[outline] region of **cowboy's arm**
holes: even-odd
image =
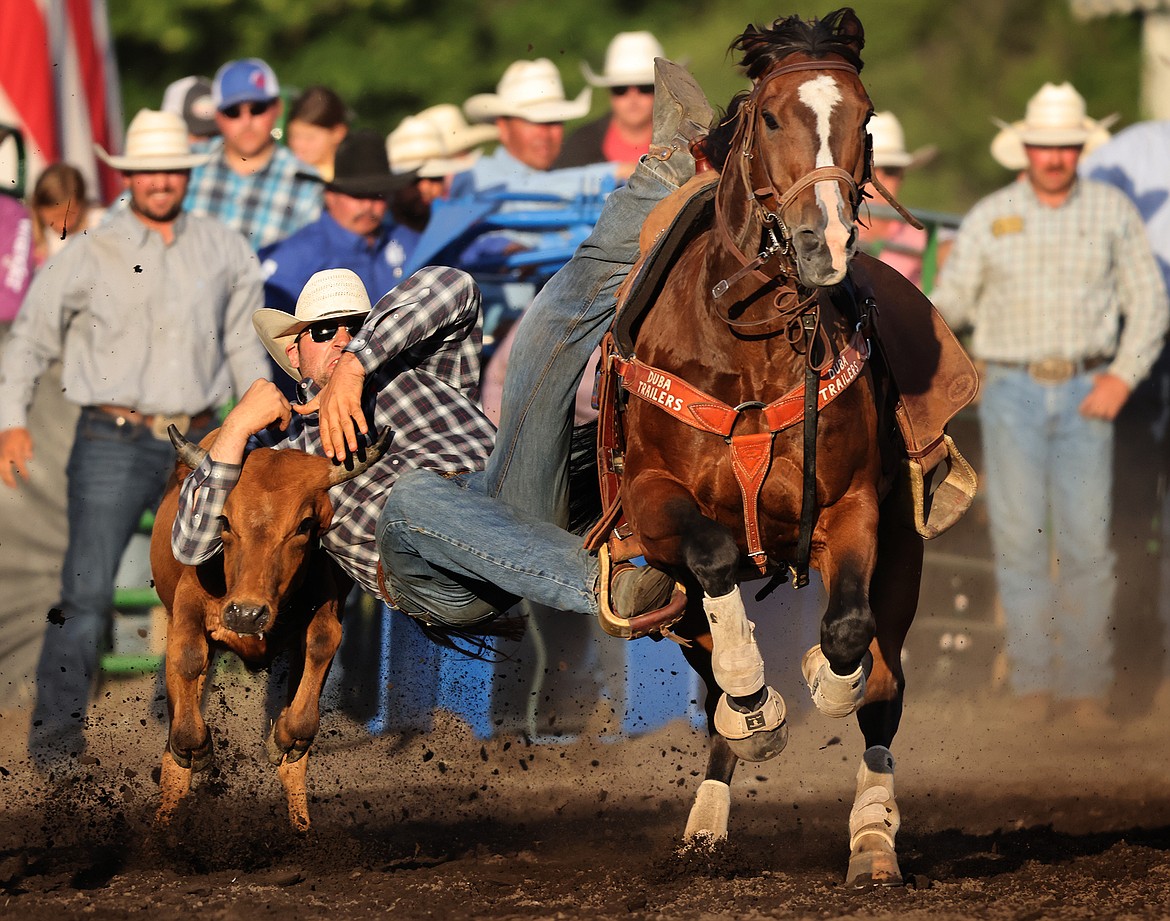
[[[1118,302],[1125,316],[1116,355],[1107,372],[1096,376],[1092,390],[1081,404],[1080,411],[1085,416],[1110,420],[1116,418],[1134,388],[1148,373],[1162,348],[1170,319],[1170,305],[1161,275],[1137,211],[1129,207],[1121,231],[1113,240]]]
[[[964,219],[950,249],[944,267],[940,268],[939,279],[930,296],[933,302],[951,328],[957,330],[975,326],[977,320],[976,307],[984,279],[985,268],[984,257],[984,232],[983,223],[977,208]]]
[[[37,380],[53,360],[61,358],[66,318],[79,308],[85,293],[88,262],[84,247],[69,247],[45,265],[33,279],[0,356],[0,478],[7,486],[15,488],[18,476],[29,479],[28,463],[34,456],[34,446],[27,424],[27,412],[32,400]]]
[[[255,436],[269,433],[272,427],[287,428],[291,417],[290,405],[273,383],[257,379],[225,419],[208,450],[207,457],[185,479],[180,490],[178,507],[172,529],[172,549],[176,559],[185,564],[196,565],[214,557],[222,545],[220,517],[229,494],[239,478],[248,443]]]
[[[251,319],[256,310],[264,306],[263,273],[258,259],[242,236],[233,233],[226,258],[232,271],[232,282],[224,314],[224,349],[232,380],[233,394],[238,398],[255,379],[269,377],[271,373],[267,355],[255,332]]]
[[[304,412],[319,411],[319,424],[323,447],[328,457],[343,457],[357,450],[359,434],[367,434],[368,426],[361,405],[362,389],[367,378],[389,362],[413,349],[435,347],[449,340],[460,340],[473,333],[479,321],[480,292],[467,274],[451,268],[430,267],[419,271],[380,300],[334,369],[332,378],[316,399],[297,411]]]

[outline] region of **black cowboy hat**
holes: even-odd
[[[416,178],[416,171],[397,174],[391,172],[384,141],[378,133],[370,129],[357,129],[349,132],[337,148],[334,161],[334,178],[325,186],[329,190],[356,197],[372,197],[387,196],[409,184]]]

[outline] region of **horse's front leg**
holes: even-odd
[[[827,589],[828,603],[821,624],[821,642],[806,653],[802,661],[802,671],[817,709],[835,719],[856,712],[865,698],[867,677],[871,669],[870,645],[876,634],[875,621],[870,602],[870,585],[877,558],[877,503],[870,490],[847,497],[822,511],[814,534],[815,562]]]
[[[763,658],[754,637],[754,624],[748,620],[738,582],[741,552],[730,529],[704,516],[693,500],[674,482],[663,479],[649,488],[640,483],[637,491],[639,507],[637,525],[648,559],[685,568],[691,585],[697,584],[702,593],[702,607],[710,637],[711,669],[715,684],[723,693],[717,696],[712,725],[739,758],[761,762],[777,756],[784,748],[788,735],[784,703],[779,694],[765,683]]]
[[[850,817],[850,858],[846,884],[856,886],[902,884],[902,877],[896,854],[895,839],[901,821],[894,790],[894,760],[890,749],[901,718],[905,679],[901,664],[901,649],[917,608],[923,561],[923,539],[889,513],[882,515],[879,531],[878,564],[871,586],[870,597],[876,623],[876,637],[872,645],[873,665],[867,684],[866,699],[857,716],[867,747],[858,772],[855,798]]]

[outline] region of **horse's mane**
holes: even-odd
[[[805,21],[795,14],[775,21],[765,29],[751,24],[729,46],[729,52],[741,52],[742,56],[738,63],[753,82],[789,55],[799,53],[818,58],[832,54],[841,56],[859,71],[864,67],[860,54],[864,44],[864,30],[852,8],[846,7],[829,13],[822,18]],[[752,91],[745,90],[731,99],[724,114],[703,143],[708,158],[717,170],[723,169],[738,123],[738,112]]]

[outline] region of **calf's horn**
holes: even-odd
[[[187,440],[184,435],[179,432],[175,425],[171,424],[167,430],[171,441],[175,449],[177,457],[181,462],[192,470],[196,470],[207,456],[208,451],[200,446]]]
[[[364,472],[381,458],[393,435],[393,431],[388,425],[376,441],[364,449],[364,458],[359,460],[356,455],[352,455],[343,463],[333,467],[330,473],[329,485],[334,486],[354,478]]]

